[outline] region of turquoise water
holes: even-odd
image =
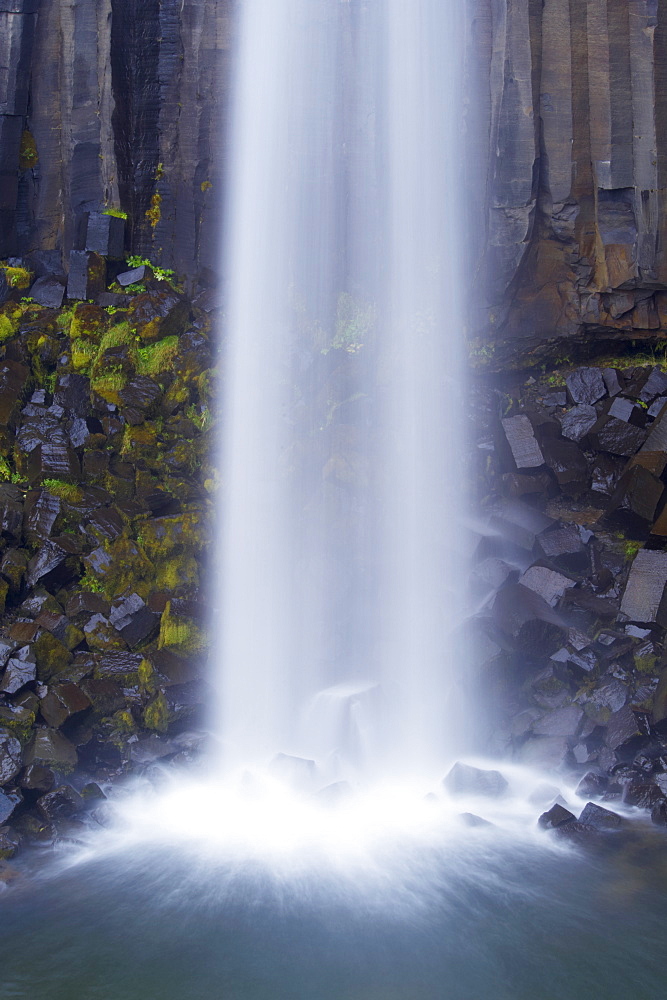
[[[146,846],[129,854],[119,851],[70,865],[56,858],[20,878],[0,898],[1,997],[35,1000],[492,1000],[659,1000],[667,995],[663,957],[667,905],[664,843],[638,840],[601,855],[584,856],[474,831],[456,850],[435,847],[406,857],[385,879],[379,871],[367,880],[359,871],[349,877],[336,870],[289,875],[252,860],[212,863],[182,851]]]

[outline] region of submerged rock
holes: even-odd
[[[540,816],[538,820],[538,825],[544,829],[553,829],[565,823],[573,821],[577,818],[571,812],[560,804],[556,803],[547,811]]]
[[[599,830],[618,830],[625,822],[623,818],[617,814],[594,803],[590,802],[586,804],[579,818],[579,822],[588,825],[592,826]]]
[[[493,797],[497,797],[506,793],[509,787],[508,782],[499,771],[480,769],[457,761],[443,780],[443,785],[450,794],[457,795],[477,795]]]

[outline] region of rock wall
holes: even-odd
[[[631,338],[658,337],[667,320],[666,193],[667,143],[667,2],[658,0],[471,0],[469,10],[471,65],[477,90],[469,116],[473,138],[474,184],[477,206],[473,230],[479,234],[475,254],[473,301],[484,303],[474,318],[473,331],[487,341],[519,340],[524,352],[560,337]]]
[[[203,3],[187,0],[0,0],[0,257],[55,249],[66,263],[70,249],[84,250],[86,212],[112,209],[127,213],[126,247],[184,275],[200,274],[214,265],[223,171],[224,101],[232,0]]]

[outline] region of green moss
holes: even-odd
[[[71,337],[75,339],[83,337],[99,342],[108,325],[108,316],[102,308],[90,303],[79,303],[72,312],[69,329]]]
[[[43,681],[48,680],[53,676],[61,673],[68,667],[72,660],[72,655],[65,645],[48,632],[43,631],[32,647],[36,657],[38,680]]]
[[[189,655],[198,653],[207,648],[209,641],[208,633],[192,620],[172,612],[172,602],[168,601],[161,618],[158,648],[170,648],[183,655]]]
[[[32,273],[26,268],[22,267],[15,267],[4,264],[0,264],[0,266],[4,271],[5,278],[9,287],[22,290],[29,288],[32,283],[33,277]]]
[[[42,484],[45,489],[53,495],[58,497],[68,503],[74,505],[80,504],[84,498],[82,490],[77,486],[62,480],[54,479],[45,479]]]
[[[128,216],[127,212],[115,207],[108,207],[103,210],[102,214],[122,219],[127,220]]]
[[[166,699],[163,692],[158,692],[149,702],[144,709],[143,716],[144,725],[149,729],[160,732],[166,732],[168,728],[169,715],[169,711]]]
[[[120,393],[127,383],[127,376],[120,366],[114,365],[108,367],[105,374],[99,376],[91,379],[91,389],[93,390],[107,402],[117,406],[121,405]]]
[[[86,338],[78,338],[71,341],[71,356],[73,369],[78,372],[87,372],[94,362],[98,354],[98,348],[96,343]]]
[[[39,158],[35,140],[31,132],[27,128],[22,132],[19,154],[19,166],[20,170],[24,171],[33,167],[38,163]]]
[[[156,566],[156,589],[173,592],[195,588],[199,585],[199,566],[194,556],[189,553],[157,561]]]
[[[30,711],[26,708],[19,709],[6,706],[0,706],[0,725],[3,729],[8,731],[21,743],[22,747],[26,745],[32,737],[36,718],[35,713]]]
[[[148,344],[137,351],[137,372],[142,375],[155,376],[171,370],[178,353],[178,336],[172,335],[154,343]]]
[[[658,656],[651,654],[646,655],[634,655],[633,657],[636,670],[643,675],[656,676],[659,672],[657,668],[658,666]]]
[[[117,711],[113,716],[111,720],[116,731],[122,734],[130,734],[136,731],[136,725],[133,717],[130,711],[126,709]]]
[[[140,664],[137,671],[139,680],[139,684],[142,690],[151,693],[155,693],[156,683],[156,677],[154,669],[149,660],[143,659]]]
[[[152,228],[155,228],[159,223],[161,216],[161,206],[162,196],[157,190],[151,198],[151,205],[145,214],[149,221]]]
[[[87,575],[97,580],[103,594],[112,600],[119,594],[124,592],[130,588],[145,599],[153,588],[155,576],[155,568],[143,551],[133,540],[121,534],[121,536],[105,546],[109,559],[109,564],[101,571],[95,573],[89,565]]]
[[[127,425],[124,430],[121,448],[121,455],[132,455],[135,459],[141,457],[143,452],[149,456],[155,455],[157,447],[157,429],[151,424],[145,423],[137,426]]]
[[[79,586],[81,590],[93,593],[102,593],[104,589],[100,581],[88,572],[81,577],[79,581]]]
[[[111,348],[121,346],[129,346],[134,347],[135,339],[135,331],[130,327],[128,322],[124,321],[113,325],[105,332],[102,335],[99,346],[99,355],[101,356],[103,352]]]
[[[11,481],[12,472],[10,467],[4,457],[0,456],[0,481]]]

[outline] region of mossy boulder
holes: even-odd
[[[44,682],[57,675],[63,674],[71,663],[73,658],[72,654],[65,644],[47,631],[43,631],[32,647],[36,658],[37,670],[37,676],[40,681]]]
[[[36,763],[63,773],[69,773],[77,766],[78,758],[76,749],[73,745],[62,733],[54,729],[45,728],[36,730],[30,743],[25,752],[25,764]]]
[[[158,645],[159,649],[167,648],[182,656],[202,654],[209,645],[210,638],[198,609],[193,612],[192,602],[174,599],[168,602],[162,615]]]
[[[159,732],[166,732],[169,724],[169,708],[164,693],[161,691],[154,695],[146,706],[143,713],[143,721],[146,728]]]

